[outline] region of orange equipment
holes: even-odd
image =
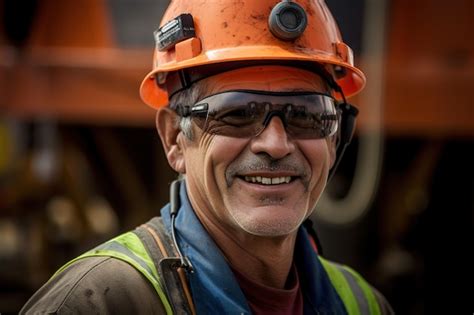
[[[230,69],[254,64],[299,62],[321,67],[336,81],[346,96],[357,94],[365,86],[365,77],[361,70],[353,66],[353,51],[342,41],[340,33],[335,21],[323,0],[305,0],[291,1],[265,0],[220,0],[204,1],[174,0],[170,4],[155,35],[157,45],[154,54],[153,69],[142,82],[140,93],[144,102],[157,109],[168,104],[168,92],[176,90],[169,84],[176,85],[176,81],[183,81],[189,74],[182,72],[212,66],[221,72]]]

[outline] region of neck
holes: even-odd
[[[296,238],[296,231],[289,235],[274,237],[265,237],[252,235],[244,231],[239,231],[226,229],[198,213],[198,217],[207,231],[222,251],[232,268],[236,270],[248,278],[263,285],[280,289],[284,289],[293,261],[293,256]]]

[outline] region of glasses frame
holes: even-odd
[[[289,114],[296,108],[303,112],[307,112],[307,106],[294,104],[287,102],[275,103],[266,101],[262,102],[251,101],[246,104],[249,106],[253,105],[266,107],[262,121],[262,128],[255,132],[238,136],[228,133],[223,135],[239,138],[250,137],[254,137],[261,133],[267,126],[273,117],[279,117],[282,121],[285,127],[286,132],[295,138],[310,139],[322,139],[332,136],[338,132],[341,121],[341,117],[342,111],[338,102],[330,95],[325,93],[308,91],[282,92],[251,90],[232,90],[209,95],[202,99],[191,106],[187,105],[178,104],[175,110],[180,117],[206,117],[205,124],[197,124],[200,129],[207,133],[205,126],[208,126],[208,120],[216,115],[210,112],[210,105],[206,100],[219,95],[233,93],[241,93],[272,97],[292,97],[317,96],[322,97],[334,107],[328,112],[322,112],[318,119],[320,121],[328,127],[319,130],[321,134],[317,136],[315,132],[309,132],[303,137],[304,133],[292,134],[293,128],[302,128],[288,123],[289,119]],[[309,130],[318,130],[317,128],[306,128]],[[331,125],[335,122],[334,126]]]

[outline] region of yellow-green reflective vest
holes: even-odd
[[[152,284],[163,304],[167,314],[173,314],[172,308],[167,297],[154,263],[143,243],[137,235],[133,232],[127,232],[91,250],[72,260],[59,269],[53,276],[53,277],[60,273],[76,261],[88,257],[95,257],[99,256],[111,257],[125,261],[142,273]],[[372,289],[366,281],[358,274],[350,268],[328,261],[320,256],[318,256],[329,277],[331,282],[342,301],[349,315],[381,314],[380,308]]]

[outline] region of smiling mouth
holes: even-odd
[[[254,176],[242,176],[244,177],[240,177],[245,181],[251,183],[255,183],[265,185],[275,185],[286,184],[291,182],[293,178],[290,176],[274,177]]]

